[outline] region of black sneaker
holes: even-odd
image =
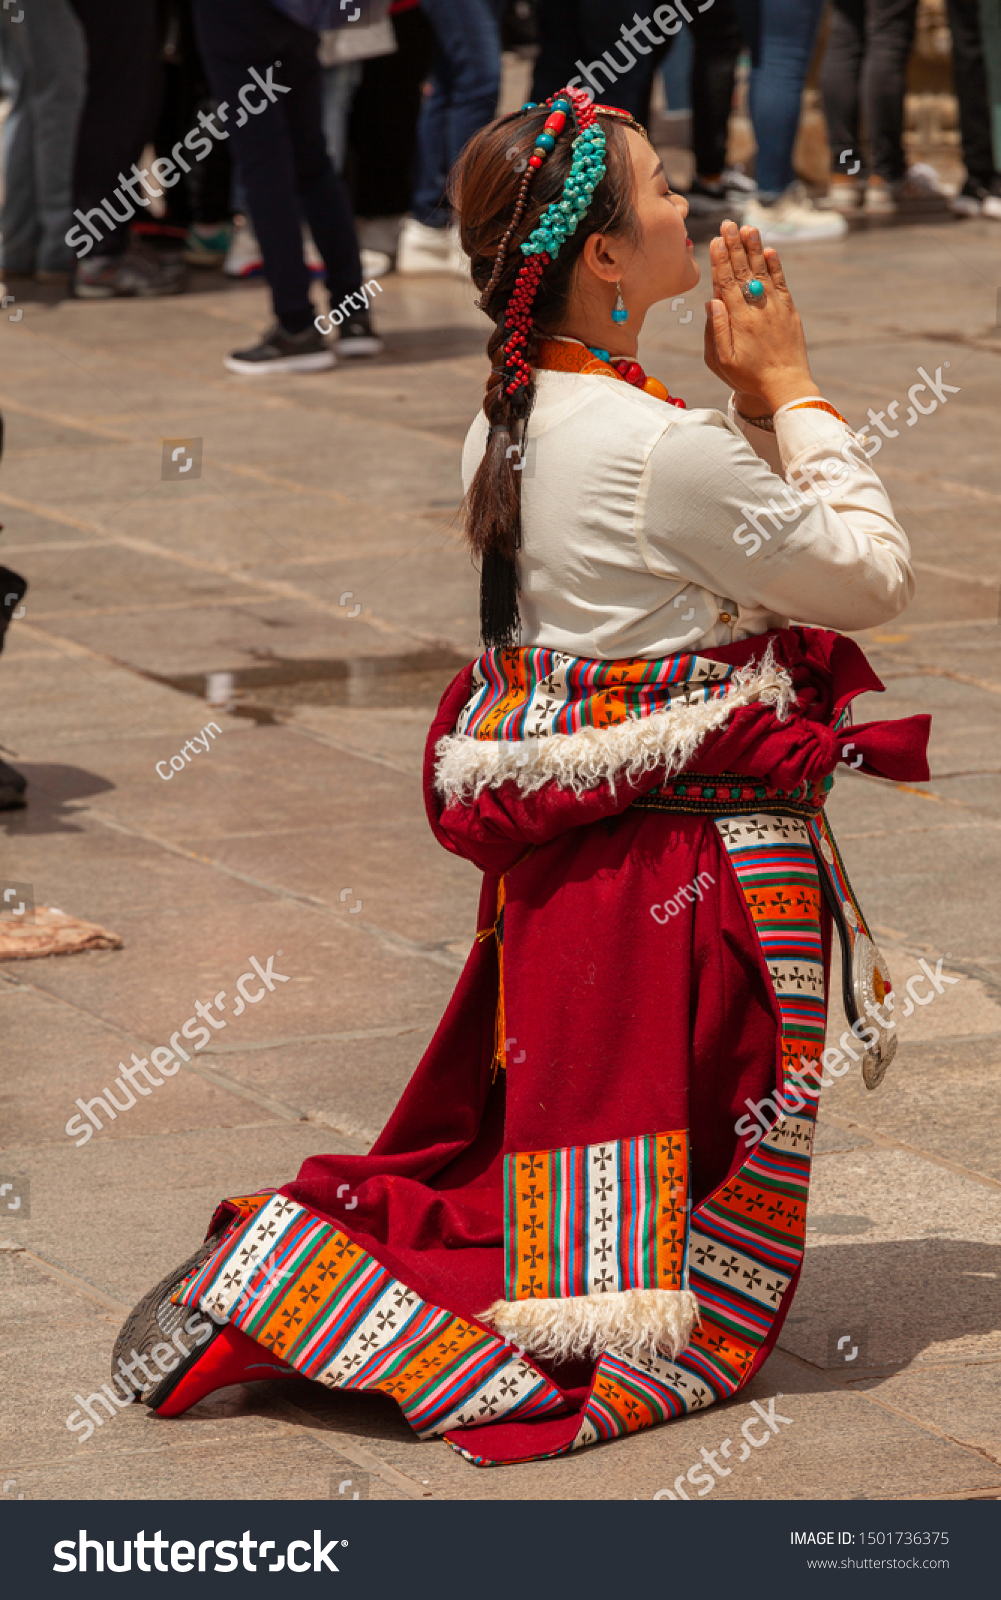
[[[133,243],[121,256],[93,256],[80,261],[75,268],[73,290],[75,297],[87,299],[102,299],[116,297],[155,297],[183,292],[186,286],[187,270],[183,261],[162,255]]]
[[[340,326],[337,353],[340,358],[346,358],[379,355],[384,349],[384,342],[373,333],[369,312],[364,310],[350,314]]]
[[[0,810],[23,808],[27,805],[26,793],[27,779],[4,761],[0,759]]]
[[[257,345],[231,353],[225,360],[227,370],[242,374],[254,374],[285,371],[306,372],[326,370],[335,366],[336,358],[326,341],[313,324],[299,334],[289,334],[277,321]]]

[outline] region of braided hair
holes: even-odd
[[[631,118],[599,108],[596,114],[580,91],[566,89],[542,106],[528,106],[485,127],[466,145],[452,177],[452,199],[460,219],[462,246],[469,256],[480,307],[495,323],[486,347],[491,363],[483,408],[490,427],[487,446],[464,502],[466,540],[480,564],[480,623],[485,647],[506,647],[518,643],[520,623],[516,558],[521,545],[521,468],[528,422],[535,396],[533,361],[538,337],[558,334],[566,318],[577,269],[587,236],[597,232],[621,235],[638,242],[639,230],[632,203],[633,173],[622,124],[640,128]],[[597,180],[584,208],[573,204],[574,181],[582,163]],[[594,127],[594,146],[589,146],[587,128]]]

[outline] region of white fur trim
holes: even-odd
[[[627,1356],[676,1356],[686,1347],[699,1320],[698,1301],[691,1290],[631,1289],[600,1294],[561,1298],[539,1298],[495,1302],[479,1317],[521,1350],[540,1357],[558,1360],[588,1356],[596,1358],[607,1349]]]
[[[690,765],[705,735],[725,725],[733,709],[760,701],[773,705],[780,721],[796,698],[789,672],[775,664],[770,645],[762,661],[736,671],[724,696],[698,705],[683,705],[601,729],[589,726],[573,734],[558,734],[518,741],[485,741],[462,734],[445,735],[437,744],[436,785],[445,802],[478,797],[484,788],[496,788],[512,778],[523,793],[532,793],[551,781],[578,794],[605,781],[614,792],[617,777],[633,781],[662,766],[665,778]]]

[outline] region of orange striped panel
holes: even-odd
[[[747,887],[743,891],[754,922],[778,921],[814,923],[819,919],[821,893],[819,887],[803,886],[766,885],[761,887]]]
[[[516,1300],[548,1296],[549,1265],[551,1248],[552,1196],[550,1152],[541,1151],[517,1153],[513,1181],[516,1185],[517,1253]]]
[[[594,1386],[594,1394],[612,1408],[625,1421],[625,1432],[630,1433],[660,1422],[662,1417],[647,1403],[635,1394],[625,1390],[610,1377],[600,1376]]]
[[[776,1193],[747,1181],[735,1179],[714,1197],[714,1203],[737,1215],[753,1220],[757,1227],[765,1226],[796,1240],[805,1238],[805,1224],[806,1204],[786,1194]]]
[[[658,1214],[655,1220],[656,1243],[655,1286],[664,1289],[679,1289],[683,1287],[688,1193],[688,1162],[687,1139],[678,1135],[669,1133],[656,1138],[656,1173]]]
[[[703,1312],[700,1324],[691,1337],[690,1344],[702,1350],[715,1361],[723,1361],[738,1377],[743,1377],[753,1360],[755,1351],[739,1342],[728,1332],[715,1323]]]

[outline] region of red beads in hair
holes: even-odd
[[[531,382],[531,367],[521,353],[529,338],[533,321],[531,309],[544,266],[551,260],[547,252],[527,258],[519,272],[505,313],[505,330],[507,337],[503,348],[505,372],[511,375],[504,391],[510,396]]]

